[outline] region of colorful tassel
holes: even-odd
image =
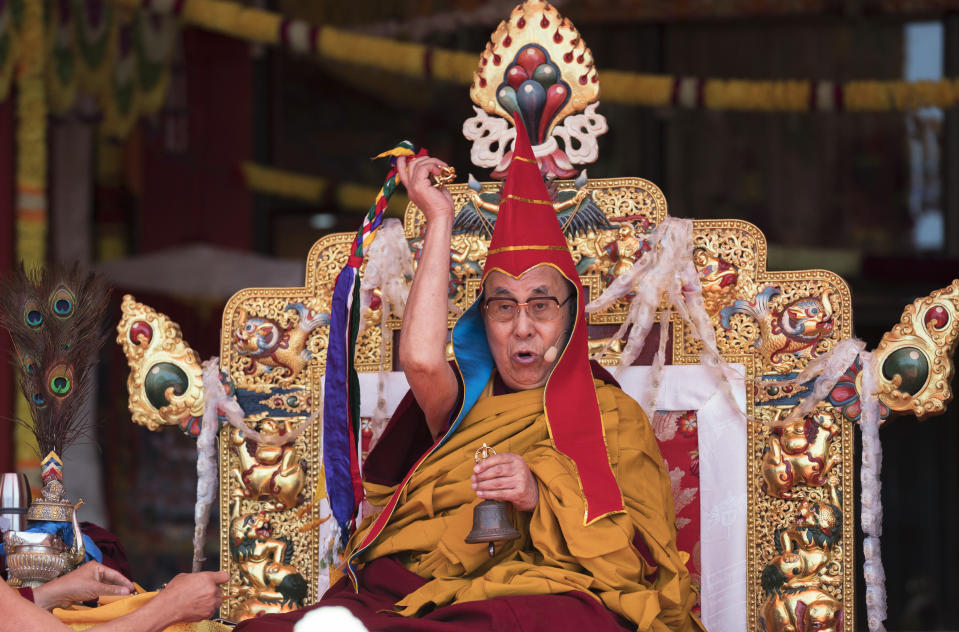
[[[346,264],[337,277],[332,297],[324,395],[323,449],[327,491],[333,515],[340,527],[341,539],[344,545],[352,533],[357,509],[363,497],[359,451],[361,447],[359,409],[360,403],[359,382],[354,366],[354,351],[358,335],[360,314],[360,285],[358,275],[365,253],[373,241],[382,222],[388,202],[397,185],[396,158],[400,156],[415,157],[424,155],[426,151],[415,152],[410,142],[404,140],[394,148],[376,157],[391,157],[391,168],[382,187],[356,235]]]

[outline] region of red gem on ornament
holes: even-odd
[[[481,88],[485,88],[487,84],[487,82],[485,78],[481,77],[479,79],[479,83]]]
[[[520,17],[518,21],[517,22],[517,26],[520,30],[526,26],[526,22],[524,17]]]
[[[526,46],[517,56],[515,63],[523,67],[529,75],[533,74],[535,69],[546,62],[546,57],[542,50],[536,46]]]
[[[500,65],[501,61],[501,57],[498,55],[494,55],[493,60],[494,65]]]
[[[526,80],[529,79],[529,73],[521,66],[515,65],[510,67],[506,74],[506,81],[514,90],[518,90],[520,85]]]
[[[949,318],[949,315],[945,308],[939,305],[935,305],[926,312],[924,316],[924,322],[927,327],[928,328],[932,322],[933,328],[939,330],[944,328],[948,322]]]
[[[488,58],[484,56],[481,61],[482,65],[485,66],[488,64]]]
[[[567,63],[571,63],[573,59],[573,55],[572,52],[567,52],[564,56],[564,61]]]
[[[136,321],[131,328],[129,334],[130,341],[137,345],[148,344],[152,339],[153,330],[151,326],[147,323],[143,321]],[[141,341],[141,335],[143,339]]]
[[[553,84],[547,91],[546,101],[543,107],[539,133],[544,134],[550,123],[565,102],[567,94],[566,89],[563,84]]]
[[[591,80],[593,84],[598,82],[598,77],[594,74]]]
[[[559,31],[557,30],[554,35],[553,38],[554,42],[558,44],[562,42],[563,38]]]
[[[582,64],[584,61],[584,56],[581,54],[577,59],[577,63]]]
[[[504,47],[508,47],[511,45],[512,41],[511,37],[508,35],[503,39],[502,44]]]
[[[586,85],[588,80],[588,79],[587,75],[583,75],[579,77],[579,83],[582,85]]]
[[[549,20],[544,16],[541,21],[540,26],[545,29],[549,27]]]

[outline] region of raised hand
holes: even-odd
[[[424,414],[432,436],[436,437],[447,421],[457,396],[458,386],[456,378],[446,359],[446,349],[451,241],[454,211],[452,197],[445,187],[434,187],[429,178],[430,174],[438,174],[446,165],[441,161],[427,155],[412,160],[402,157],[397,159],[398,178],[406,187],[411,201],[421,209],[427,219],[418,263],[408,299],[401,332],[399,349],[400,361],[411,390]]]
[[[435,187],[430,180],[430,174],[439,174],[442,168],[447,167],[446,163],[436,158],[428,156],[423,156],[415,159],[404,157],[397,158],[397,173],[399,181],[406,187],[410,200],[422,210],[428,222],[440,217],[453,217],[453,200],[451,195],[445,187]]]
[[[511,502],[519,511],[533,511],[538,501],[538,486],[536,480],[526,462],[520,455],[513,453],[498,453],[476,463],[471,480],[472,487],[479,498]]]

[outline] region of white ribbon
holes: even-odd
[[[197,442],[197,495],[194,514],[195,524],[193,543],[194,549],[192,567],[193,573],[201,570],[204,559],[203,547],[212,504],[216,500],[217,468],[217,460],[216,439],[218,427],[217,410],[217,398],[208,395],[215,392],[214,383],[223,390],[219,380],[219,366],[218,357],[213,357],[202,364],[202,379],[206,395],[202,423]]]
[[[642,349],[655,318],[656,311],[665,295],[667,307],[672,308],[689,327],[692,335],[702,343],[701,364],[709,371],[734,410],[738,410],[730,379],[741,377],[722,357],[717,347],[715,333],[705,308],[699,276],[692,259],[693,245],[693,220],[667,216],[646,238],[651,248],[626,272],[616,278],[596,300],[587,305],[586,312],[593,313],[602,311],[633,290],[636,294],[630,304],[625,322],[609,340],[621,339],[628,329],[632,327],[617,370],[617,375],[631,365]],[[668,334],[668,312],[664,311],[661,319],[659,345],[652,367],[650,382],[640,404],[651,418],[665,366],[666,339]],[[598,356],[603,356],[608,348],[608,343]]]
[[[381,335],[380,356],[381,361],[378,373],[377,392],[377,405],[372,415],[371,424],[374,433],[373,440],[377,439],[388,418],[385,395],[385,381],[386,349],[388,336],[393,335],[387,323],[393,311],[402,320],[410,289],[407,281],[413,277],[414,273],[412,254],[401,222],[395,218],[389,218],[384,221],[377,233],[376,238],[368,250],[366,268],[361,282],[364,310],[374,289],[380,289],[382,298],[381,307],[380,331]],[[362,465],[361,452],[362,448],[358,445],[358,462]]]
[[[882,532],[881,482],[880,478],[882,450],[879,434],[880,417],[878,396],[878,373],[873,352],[863,352],[860,356],[862,360],[862,380],[860,429],[862,433],[862,460],[860,472],[861,486],[861,523],[865,536],[863,545],[864,555],[864,576],[866,584],[866,602],[868,629],[872,632],[886,632],[883,623],[886,618],[886,601],[885,578],[881,555],[880,537]]]

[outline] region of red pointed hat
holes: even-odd
[[[569,340],[544,387],[544,409],[550,435],[555,448],[575,462],[585,503],[584,522],[589,524],[608,515],[624,511],[622,495],[609,463],[599,408],[588,359],[585,294],[520,117],[514,113],[517,135],[484,270],[483,280],[494,269],[516,278],[538,265],[552,265],[574,286],[577,300],[577,313]],[[390,519],[409,481],[418,467],[456,431],[481,395],[495,365],[488,346],[481,314],[482,296],[458,320],[452,331],[455,365],[463,386],[463,397],[449,428],[409,471],[363,540],[349,555],[348,573],[357,587],[354,564],[380,534]]]
[[[553,266],[574,286],[577,297],[577,313],[569,340],[550,376],[544,390],[544,408],[550,435],[557,449],[575,462],[586,503],[585,523],[590,523],[606,515],[624,510],[621,492],[609,464],[599,408],[588,357],[588,335],[585,314],[586,296],[520,116],[515,112],[516,136],[513,148],[514,152],[502,192],[498,213],[483,273],[484,281],[491,271],[498,270],[516,278],[537,265]]]

